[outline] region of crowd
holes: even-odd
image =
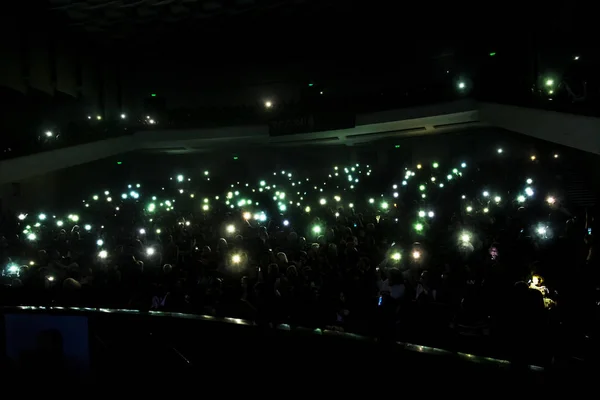
[[[419,343],[452,346],[459,342],[483,352],[508,346],[513,356],[545,356],[559,350],[562,332],[567,326],[572,334],[592,334],[597,274],[592,212],[571,206],[559,183],[565,162],[559,153],[539,154],[523,159],[505,156],[502,149],[494,149],[488,161],[479,163],[460,160],[429,160],[409,165],[400,161],[382,171],[366,163],[332,165],[328,170],[312,169],[310,165],[298,165],[245,180],[227,176],[227,171],[205,171],[197,177],[175,170],[172,177],[161,185],[141,182],[121,183],[84,196],[79,206],[61,210],[14,210],[1,226],[2,304],[54,305],[173,311],[248,319],[266,328],[281,324],[343,331],[392,339],[401,338]]]

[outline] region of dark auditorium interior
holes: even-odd
[[[315,394],[355,394],[359,387],[385,393],[458,389],[465,395],[497,388],[544,390],[593,386],[600,348],[600,253],[596,251],[595,211],[600,211],[600,50],[589,12],[574,5],[528,11],[480,9],[468,4],[434,4],[327,0],[40,0],[6,3],[0,17],[0,373],[10,382],[43,382],[46,388],[79,384],[150,391],[156,383],[133,376],[160,378],[159,385],[244,391],[302,388]]]

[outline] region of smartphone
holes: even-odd
[[[378,306],[381,306],[383,301],[383,297],[381,296],[379,296],[378,302]]]

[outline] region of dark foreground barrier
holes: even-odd
[[[353,391],[357,388],[386,391],[404,385],[447,385],[464,388],[503,384],[528,385],[541,382],[549,373],[542,368],[533,366],[517,366],[505,361],[404,343],[385,343],[361,336],[316,329],[291,328],[285,325],[274,328],[260,328],[245,320],[175,313],[104,309],[20,306],[3,309],[3,339],[5,349],[2,376],[24,378],[32,375],[58,379],[57,374],[66,374],[70,381],[103,382],[107,385],[136,385],[148,379],[175,379],[183,386],[202,383],[221,390],[295,390],[295,384],[314,390],[330,390]]]

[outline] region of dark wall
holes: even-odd
[[[105,118],[116,118],[121,113],[122,89],[126,71],[110,48],[96,45],[84,35],[74,35],[46,15],[23,11],[0,16],[0,91],[0,125],[5,143],[31,142],[48,130],[58,133],[66,130],[74,121],[87,120],[88,115],[99,115]]]

